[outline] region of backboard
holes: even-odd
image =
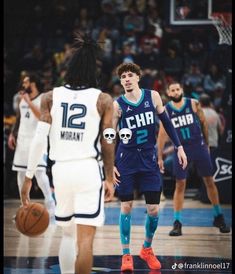
[[[170,24],[175,25],[197,25],[212,24],[212,22],[210,18],[209,17],[212,11],[212,0],[170,0]]]

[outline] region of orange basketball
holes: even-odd
[[[42,204],[38,203],[30,203],[27,208],[21,207],[18,209],[16,214],[15,221],[16,227],[18,231],[27,236],[32,237],[37,236],[45,232],[49,224],[49,214],[47,210]]]

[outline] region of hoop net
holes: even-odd
[[[212,13],[212,15],[210,17],[219,34],[219,44],[226,44],[231,45],[232,43],[232,13]]]

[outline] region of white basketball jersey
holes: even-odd
[[[49,135],[50,149],[49,156],[51,160],[60,161],[78,160],[88,158],[97,158],[100,154],[100,137],[99,128],[101,119],[97,109],[97,101],[98,97],[101,92],[100,90],[93,88],[74,90],[63,86],[53,89],[53,99],[51,111],[52,122]]]
[[[22,99],[19,104],[20,116],[20,124],[18,132],[18,136],[19,135],[23,137],[33,137],[35,134],[36,129],[38,121],[38,120],[31,109],[28,105],[26,101],[23,99]],[[40,94],[32,100],[31,99],[32,103],[40,109],[40,106],[42,94]]]

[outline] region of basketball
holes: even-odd
[[[38,203],[30,203],[28,207],[27,208],[21,207],[18,209],[16,215],[15,220],[15,224],[18,231],[25,235],[30,237],[34,237],[40,235],[45,232],[49,224],[49,214],[46,208],[42,204]]]

